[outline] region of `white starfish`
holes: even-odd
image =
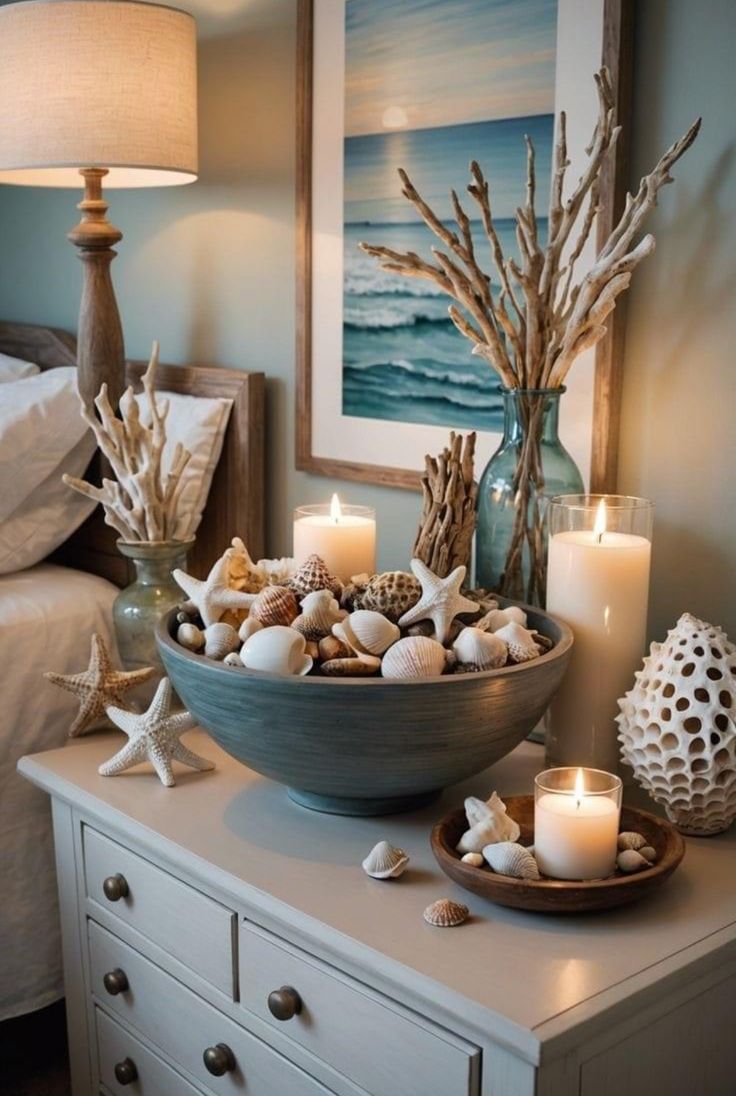
[[[175,781],[172,769],[172,760],[177,760],[197,770],[204,771],[214,769],[214,764],[185,747],[179,740],[182,734],[196,725],[196,721],[189,712],[185,711],[170,714],[172,688],[169,679],[165,677],[161,681],[147,711],[141,714],[134,713],[112,705],[107,707],[106,712],[111,721],[128,735],[129,740],[123,748],[108,761],[99,766],[98,772],[105,777],[115,775],[145,760],[150,761],[163,784],[168,787],[175,786]]]
[[[462,613],[476,613],[480,610],[478,604],[463,596],[459,591],[466,574],[466,566],[458,566],[445,578],[438,577],[420,559],[412,559],[411,570],[422,585],[422,595],[419,601],[399,619],[399,626],[405,627],[424,619],[430,619],[434,626],[436,639],[444,645],[449,637],[451,625],[454,618]]]
[[[230,560],[234,553],[234,549],[228,549],[214,565],[205,580],[200,580],[179,569],[175,569],[172,573],[175,580],[192,602],[196,605],[205,627],[218,622],[226,610],[249,608],[257,595],[234,590],[229,585],[229,576]]]

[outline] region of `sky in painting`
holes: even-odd
[[[415,130],[485,120],[548,114],[554,111],[554,79],[557,0],[346,0],[347,79],[345,133],[346,137],[404,129]]]

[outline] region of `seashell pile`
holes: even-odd
[[[661,644],[653,643],[631,690],[619,702],[620,714],[617,718],[622,758],[633,770],[636,780],[665,808],[668,819],[684,834],[707,835],[725,831],[736,817],[736,648],[722,630],[685,613]]]
[[[253,561],[242,540],[236,537],[203,582],[179,570],[173,574],[188,598],[177,615],[176,638],[188,651],[219,661],[234,670],[243,668],[300,675],[311,672],[330,677],[380,677],[396,681],[422,680],[452,673],[478,673],[537,658],[546,649],[540,636],[526,628],[526,613],[514,605],[501,610],[485,590],[462,591],[466,568],[459,567],[442,579],[416,559],[411,561],[412,573],[397,571],[353,576],[344,587],[319,556],[313,555],[298,567],[292,558]],[[471,851],[478,855],[488,842],[489,822],[486,816],[482,842],[480,830]]]

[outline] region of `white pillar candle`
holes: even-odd
[[[376,546],[376,525],[374,511],[366,507],[341,506],[337,495],[333,495],[331,504],[298,507],[295,513],[293,532],[293,555],[299,565],[313,554],[320,556],[331,572],[344,581],[357,574],[375,572]]]
[[[544,785],[538,786],[535,798],[534,851],[539,869],[543,875],[556,879],[576,880],[605,878],[615,870],[620,806],[620,780],[611,776],[611,793],[586,794],[583,769],[579,769],[576,781],[577,787],[569,790],[557,789],[545,790]],[[597,774],[602,778],[610,774]],[[551,770],[554,773],[568,770]]]
[[[646,536],[606,530],[605,504],[601,502],[596,529],[563,531],[552,534],[549,544],[547,588],[547,610],[572,626],[574,643],[568,670],[551,706],[548,720],[547,753],[550,765],[585,765],[614,772],[618,768],[619,750],[615,718],[618,713],[617,700],[631,687],[645,649],[651,546]]]

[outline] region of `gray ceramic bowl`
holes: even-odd
[[[287,785],[290,797],[306,807],[339,814],[372,815],[411,809],[427,801],[440,790],[482,770],[508,753],[530,733],[545,711],[565,672],[573,640],[569,627],[537,609],[525,607],[531,626],[555,642],[552,650],[530,663],[491,671],[411,681],[282,676],[226,666],[185,650],[172,637],[176,611],[161,620],[156,634],[164,667],[184,704],[226,752],[255,771]]]

